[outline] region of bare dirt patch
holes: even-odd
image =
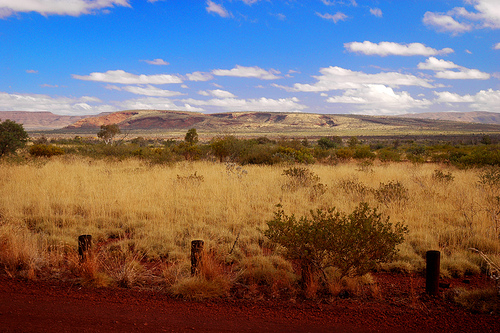
[[[356,297],[343,299],[339,298],[313,300],[260,298],[256,299],[224,298],[210,301],[198,302],[172,298],[163,292],[116,288],[95,289],[54,281],[27,281],[0,276],[0,332],[128,332],[137,331],[160,332],[378,332],[500,332],[500,316],[488,314],[474,314],[449,301],[444,297],[428,297],[424,291],[425,281],[421,276],[412,275],[376,274],[381,297],[368,299]],[[463,287],[483,287],[491,283],[484,275],[467,278],[442,281],[450,284],[450,288]]]

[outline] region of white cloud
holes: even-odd
[[[186,74],[188,80],[193,81],[208,81],[214,78],[213,77],[211,74],[197,71],[190,74]]]
[[[227,18],[232,16],[231,13],[226,10],[222,5],[218,4],[215,3],[209,0],[206,2],[207,6],[206,9],[208,13],[214,13],[224,18]]]
[[[383,15],[382,11],[380,10],[382,9],[376,8],[370,8],[370,13],[375,16],[378,17],[382,17]]]
[[[347,3],[344,1],[326,0],[321,0],[323,3],[324,4],[328,6],[331,6],[339,4],[340,5],[351,5],[355,7],[357,6],[357,4],[356,0],[348,0]]]
[[[26,70],[26,73],[33,74],[37,74],[38,72],[38,70]]]
[[[436,57],[430,57],[423,63],[418,63],[418,68],[421,69],[439,71],[456,68],[457,68],[461,67],[457,65],[453,63],[453,62],[435,58]]]
[[[413,56],[417,55],[426,56],[441,54],[446,54],[454,52],[454,50],[450,48],[445,48],[441,50],[437,50],[420,43],[400,44],[392,42],[381,42],[377,44],[369,41],[361,42],[357,42],[345,43],[344,46],[348,51],[362,53],[368,55],[373,55],[386,56],[390,55],[409,56]]]
[[[237,77],[254,78],[266,80],[272,80],[281,78],[275,74],[280,74],[280,72],[272,69],[268,71],[265,70],[256,66],[254,67],[247,67],[236,65],[236,67],[230,70],[218,69],[213,70],[212,73],[217,76],[230,76]]]
[[[151,85],[146,85],[145,87],[135,86],[126,86],[121,88],[114,86],[108,86],[107,89],[121,90],[129,92],[134,94],[147,96],[166,97],[176,96],[185,94],[175,91],[165,90],[155,87]]]
[[[435,92],[437,97],[435,102],[442,103],[470,103],[469,108],[479,111],[500,112],[500,90],[487,89],[489,90],[480,90],[477,94],[473,95],[468,94],[464,95],[460,95],[455,93],[447,92]]]
[[[494,29],[500,29],[500,1],[496,0],[463,0],[468,5],[472,5],[476,11],[470,11],[463,7],[456,7],[445,13],[440,13],[426,12],[423,19],[424,24],[435,27],[440,31],[446,31],[451,32],[454,34],[462,33],[474,29],[489,28]]]
[[[145,97],[143,98],[131,99],[116,103],[122,110],[145,109],[168,110],[182,110],[185,108],[177,106],[172,100],[167,98],[153,97]]]
[[[490,78],[490,75],[488,74],[475,69],[460,68],[460,70],[458,71],[441,71],[437,72],[435,76],[436,78],[449,79],[476,79],[485,80]]]
[[[490,74],[482,72],[476,69],[469,69],[462,66],[457,65],[450,61],[447,61],[433,57],[429,57],[424,63],[419,63],[417,67],[420,69],[437,71],[434,77],[444,79],[490,79]]]
[[[424,13],[423,24],[434,27],[441,32],[451,32],[455,34],[461,33],[472,30],[472,25],[458,22],[452,17],[448,15],[437,13],[429,12]]]
[[[170,64],[162,59],[155,59],[153,60],[144,60],[144,62],[145,62],[152,65],[168,65]]]
[[[130,7],[129,0],[20,0],[2,0],[0,3],[0,18],[9,16],[15,13],[20,12],[28,13],[29,12],[36,12],[44,16],[53,15],[61,15],[78,16],[84,14],[91,14],[103,9],[118,6]]]
[[[213,99],[205,101],[201,100],[189,99],[184,100],[185,103],[200,106],[208,106],[220,108],[230,111],[258,111],[281,112],[290,112],[299,111],[307,108],[307,106],[300,104],[298,99],[294,97],[290,98],[276,99],[265,98],[263,97],[258,99],[239,99],[233,98]]]
[[[443,103],[470,103],[474,102],[474,98],[470,95],[466,95],[462,96],[458,94],[445,91],[446,92],[434,92],[434,93],[437,97],[436,102]]]
[[[341,12],[337,12],[336,14],[332,15],[328,13],[324,14],[316,13],[316,15],[322,18],[327,20],[331,20],[335,23],[337,23],[339,21],[345,21],[348,17],[348,16]]]
[[[335,66],[320,69],[321,76],[313,76],[319,81],[313,84],[303,84],[297,83],[291,88],[274,85],[276,86],[291,91],[316,92],[322,92],[334,90],[359,89],[368,84],[373,84],[386,85],[391,87],[408,86],[416,86],[428,88],[433,87],[427,79],[420,78],[413,75],[392,72],[373,74],[368,74],[361,72],[353,71]]]
[[[496,50],[500,50],[500,42],[496,44],[495,44],[493,48]]]
[[[220,89],[215,89],[217,90],[200,91],[197,93],[203,96],[213,96],[219,98],[235,98],[236,96],[230,92]]]
[[[330,103],[353,104],[358,105],[358,111],[361,111],[365,113],[384,114],[398,114],[404,111],[415,108],[426,108],[432,103],[425,99],[418,100],[413,98],[408,92],[396,92],[391,88],[384,85],[374,84],[368,84],[356,89],[348,89],[340,96],[331,97],[326,100]]]
[[[485,27],[495,29],[500,29],[500,2],[497,0],[468,0],[468,2],[474,4],[474,8],[478,11],[477,14],[472,12],[473,16],[472,19],[476,19],[480,21],[482,27]]]
[[[48,111],[56,114],[69,115],[96,114],[102,112],[115,111],[119,110],[115,107],[110,105],[102,104],[102,101],[94,97],[85,96],[78,98],[59,97],[55,98],[47,95],[37,94],[12,94],[0,92],[0,111]]]
[[[240,0],[243,2],[247,5],[251,5],[260,1],[261,0]]]
[[[166,74],[150,75],[137,75],[126,72],[122,70],[111,70],[104,73],[94,72],[87,76],[75,75],[74,73],[72,76],[73,78],[81,80],[103,82],[125,84],[161,84],[182,83],[183,81],[179,76]]]

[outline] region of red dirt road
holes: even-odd
[[[350,299],[336,299],[330,302],[321,301],[245,300],[224,299],[214,301],[196,302],[173,299],[163,293],[122,289],[93,289],[61,283],[37,281],[23,281],[0,276],[0,332],[214,332],[420,332],[500,332],[500,316],[473,314],[440,298],[430,298],[422,294],[420,285],[416,298],[411,301],[402,294],[386,296],[382,285],[382,299],[372,300]],[[407,281],[399,281],[402,286],[408,285]]]

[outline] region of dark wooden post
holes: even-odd
[[[202,240],[193,240],[191,243],[191,275],[193,276],[197,274],[199,270],[199,265],[201,264],[203,248],[204,246],[204,241]]]
[[[427,251],[426,254],[426,293],[430,295],[437,295],[439,291],[440,262],[440,251]]]
[[[91,249],[92,237],[91,235],[80,235],[78,238],[78,251],[80,259],[81,262],[85,262],[88,259],[89,255]]]

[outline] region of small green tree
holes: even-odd
[[[192,145],[193,145],[199,142],[199,140],[197,132],[195,128],[192,128],[188,130],[185,136],[185,137],[184,141],[189,144]]]
[[[376,209],[371,209],[367,203],[362,203],[349,215],[338,211],[334,208],[323,210],[311,211],[311,217],[302,216],[298,220],[293,214],[287,216],[279,204],[273,219],[267,222],[268,229],[263,232],[272,242],[284,247],[286,256],[290,259],[299,260],[304,270],[322,271],[327,267],[337,267],[343,276],[348,275],[361,275],[374,268],[377,263],[390,260],[396,252],[396,245],[401,244],[408,229],[399,222],[394,225],[389,222],[389,217],[384,218]]]
[[[6,120],[0,123],[0,156],[10,153],[15,153],[17,149],[24,147],[29,137],[27,133],[24,129],[22,125],[10,120]]]
[[[113,139],[116,135],[121,133],[119,126],[116,124],[112,124],[108,125],[101,125],[100,130],[97,134],[98,137],[104,140],[105,143],[108,144],[112,143]]]

